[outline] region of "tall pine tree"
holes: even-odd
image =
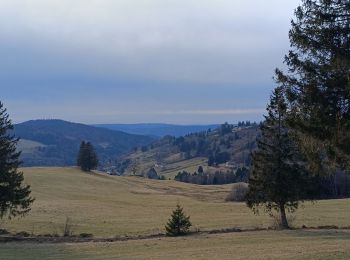
[[[77,166],[82,167],[82,165],[84,160],[85,152],[85,148],[86,144],[85,141],[82,141],[80,145],[77,159]]]
[[[277,81],[286,88],[288,103],[292,116],[289,123],[292,128],[298,131],[301,146],[310,161],[314,162],[314,166],[320,168],[325,159],[334,162],[336,166],[349,167],[350,161],[350,53],[350,0],[303,0],[301,5],[295,11],[296,18],[292,21],[292,27],[289,34],[291,49],[285,60],[288,71],[276,70]]]
[[[13,127],[6,110],[0,101],[0,219],[6,217],[10,218],[18,216],[23,216],[29,212],[31,208],[30,207],[34,200],[30,195],[30,186],[22,184],[24,180],[23,173],[18,171],[20,153],[16,151],[16,147],[18,140],[11,134]]]
[[[84,171],[86,171],[88,172],[94,169],[98,166],[98,159],[95,150],[93,146],[90,142],[86,142],[82,141],[82,142],[79,149],[77,161],[77,165]]]
[[[256,214],[259,213],[259,208],[262,207],[272,215],[274,211],[280,212],[281,226],[284,229],[289,227],[286,215],[286,211],[295,211],[301,201],[311,196],[311,179],[308,174],[305,167],[305,162],[299,152],[297,146],[291,138],[290,132],[286,126],[287,108],[283,93],[283,89],[280,87],[275,89],[270,99],[270,102],[267,108],[268,114],[265,118],[265,122],[261,124],[261,135],[258,139],[258,145],[257,149],[253,154],[253,162],[252,169],[249,181],[249,191],[246,198],[247,204]]]

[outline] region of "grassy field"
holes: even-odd
[[[25,181],[32,186],[33,194],[36,199],[30,213],[27,217],[3,223],[3,227],[13,232],[24,231],[36,234],[46,234],[61,233],[66,217],[70,218],[74,226],[73,230],[75,234],[84,233],[91,233],[98,237],[112,237],[118,235],[152,234],[164,231],[164,225],[177,202],[183,205],[186,213],[190,215],[194,228],[202,230],[227,228],[232,227],[245,228],[267,227],[271,225],[271,219],[266,216],[256,216],[242,203],[228,203],[224,201],[232,185],[214,186],[202,186],[170,181],[158,181],[135,177],[117,177],[98,174],[87,174],[73,168],[24,168]],[[350,200],[330,200],[328,201],[321,201],[314,204],[308,203],[298,211],[293,226],[303,226],[336,225],[342,227],[350,225]]]
[[[92,259],[209,259],[327,259],[350,259],[350,231],[300,230],[295,231],[266,231],[208,235],[200,235],[178,238],[167,238],[105,243],[51,244],[28,244],[18,243],[0,244],[0,259]]]
[[[12,232],[25,231],[35,234],[61,234],[66,217],[72,220],[74,234],[91,233],[96,237],[109,237],[129,235],[164,233],[164,225],[176,203],[180,202],[191,219],[195,229],[206,230],[230,228],[234,227],[244,229],[270,226],[273,222],[266,215],[256,216],[242,203],[228,203],[223,201],[232,185],[214,186],[200,186],[171,181],[157,181],[134,177],[116,177],[99,174],[87,174],[73,168],[24,168],[25,181],[32,186],[33,194],[36,200],[29,215],[24,218],[2,223],[2,227]],[[116,259],[168,259],[177,254],[177,250],[182,249],[184,259],[210,259],[215,256],[221,259],[230,259],[232,255],[243,258],[262,256],[266,258],[286,257],[327,259],[336,257],[346,259],[350,258],[350,231],[342,230],[333,231],[327,230],[298,230],[285,232],[273,231],[264,231],[208,235],[203,234],[181,238],[165,238],[108,243],[50,244],[11,243],[0,245],[0,259],[87,259]],[[306,205],[298,211],[292,226],[298,227],[334,225],[345,227],[350,225],[350,200],[328,200]]]

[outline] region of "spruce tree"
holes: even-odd
[[[295,211],[301,201],[311,196],[311,180],[305,168],[305,162],[298,150],[297,146],[291,137],[291,133],[286,126],[287,109],[283,93],[283,89],[280,87],[275,89],[270,99],[270,102],[267,108],[268,114],[265,118],[265,122],[260,126],[261,134],[258,138],[257,150],[253,153],[251,174],[249,180],[249,191],[246,198],[247,205],[257,214],[259,213],[259,208],[263,207],[271,216],[275,210],[280,213],[281,227],[285,229],[289,227],[286,215],[286,211]]]
[[[82,167],[82,166],[84,159],[84,154],[85,150],[84,152],[85,146],[86,146],[85,141],[82,141],[80,145],[80,146],[78,154],[77,162],[77,166]]]
[[[88,172],[94,169],[98,166],[98,159],[95,150],[93,146],[90,142],[86,142],[82,141],[82,142],[79,149],[77,161],[77,165],[84,171]]]
[[[7,217],[10,219],[17,216],[24,216],[30,211],[30,207],[34,200],[30,195],[31,191],[29,185],[23,185],[24,178],[22,172],[18,171],[18,167],[20,166],[20,162],[19,158],[21,153],[16,150],[16,146],[19,139],[14,137],[11,133],[13,130],[13,126],[5,108],[0,101],[0,219]]]
[[[176,208],[172,213],[172,214],[165,227],[167,236],[178,236],[187,234],[189,231],[189,229],[192,225],[190,221],[190,217],[185,215],[184,211],[183,213],[183,209],[178,203],[176,207]]]
[[[287,71],[276,70],[276,78],[279,84],[285,86],[291,117],[288,124],[294,129],[298,131],[301,146],[310,161],[314,162],[314,166],[320,168],[325,159],[335,162],[335,166],[349,167],[350,157],[350,37],[350,0],[303,0],[301,5],[295,11],[295,18],[292,22],[292,27],[289,34],[291,49],[284,59],[287,66]]]

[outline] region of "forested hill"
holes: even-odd
[[[75,123],[59,120],[33,120],[15,125],[15,135],[21,138],[17,149],[22,150],[22,160],[24,166],[64,166],[75,165],[79,145],[82,140],[89,141],[95,146],[100,160],[103,163],[121,154],[130,151],[133,147],[143,146],[151,143],[154,139],[147,136],[135,135],[122,132]]]
[[[160,138],[168,135],[177,137],[182,136],[189,134],[194,133],[205,131],[219,127],[219,125],[184,125],[162,124],[158,124],[151,123],[147,124],[100,124],[94,126],[102,127],[113,130],[117,130],[122,131],[127,133],[143,135],[154,136]]]
[[[121,157],[117,161],[117,166],[115,170],[119,174],[138,174],[143,175],[154,167],[159,175],[163,175],[167,178],[173,178],[179,172],[184,170],[193,173],[197,170],[199,166],[204,167],[204,172],[221,171],[231,171],[240,167],[249,166],[251,158],[251,152],[256,148],[256,138],[259,132],[257,124],[251,124],[236,126],[225,124],[214,130],[191,134],[181,137],[177,137],[167,136],[129,154]]]

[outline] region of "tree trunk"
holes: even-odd
[[[289,227],[286,215],[285,208],[284,204],[281,204],[280,206],[281,222],[281,228],[284,229],[289,229]]]

